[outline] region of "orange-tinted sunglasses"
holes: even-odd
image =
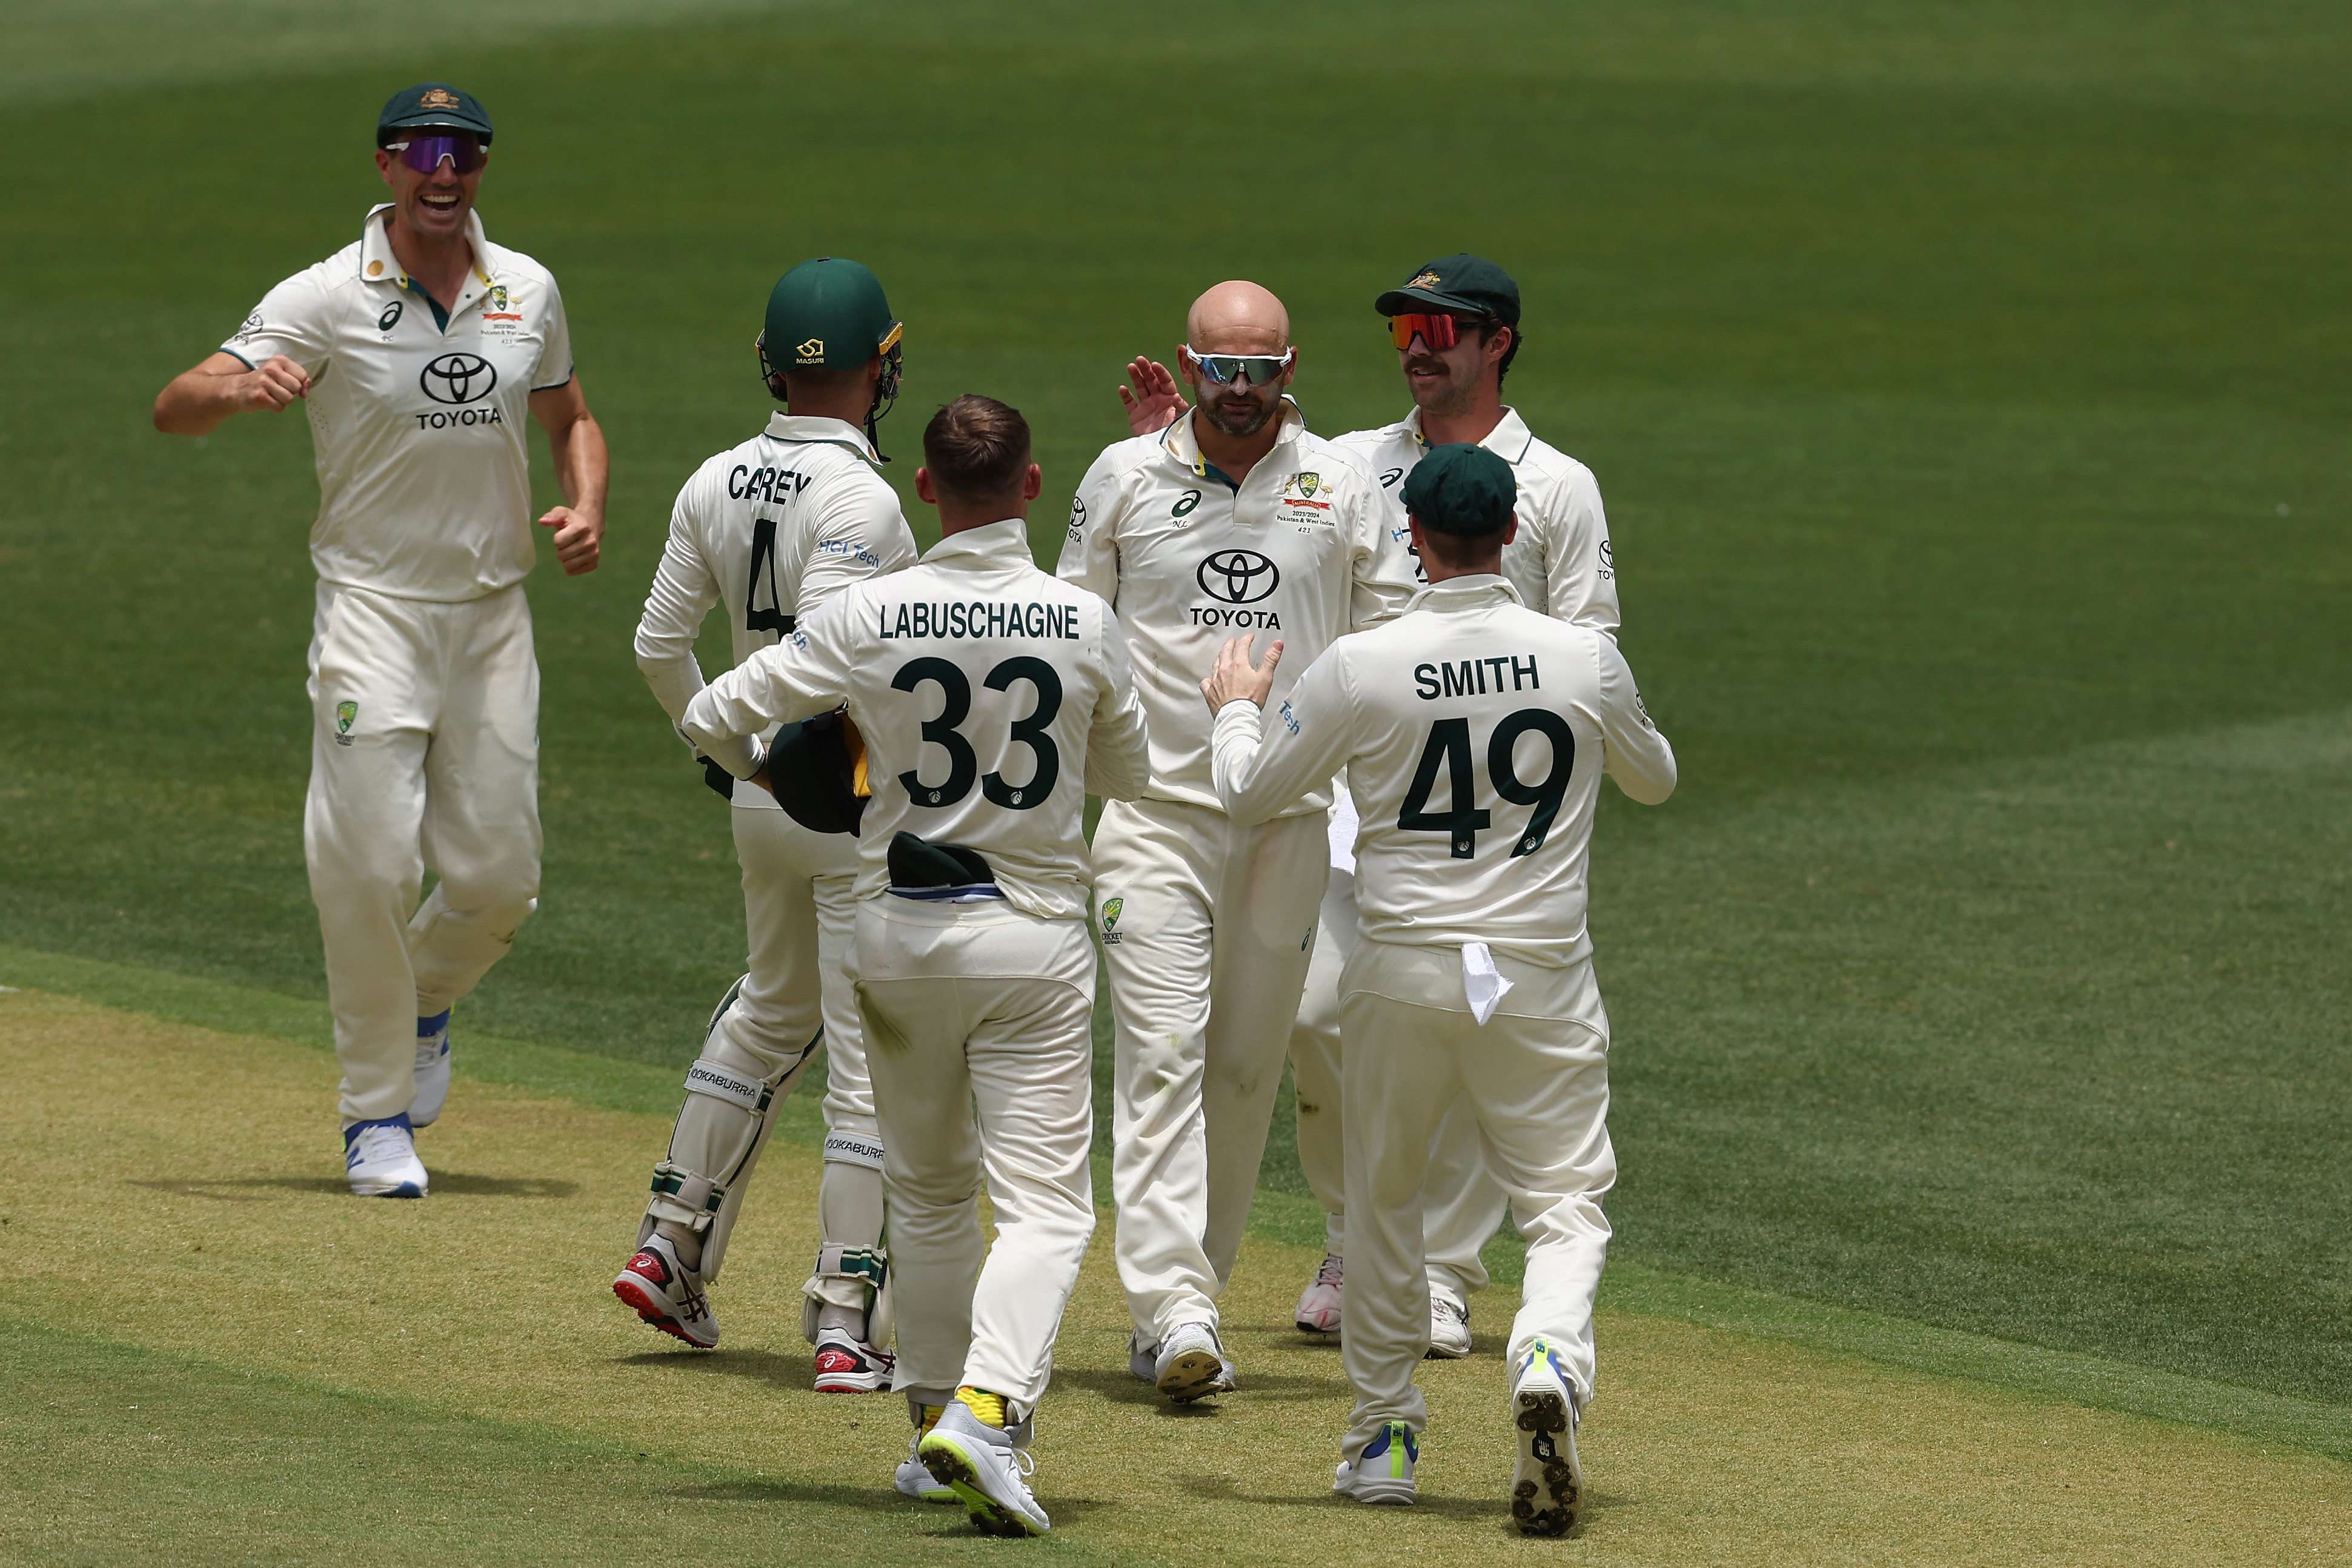
[[[1390,318],[1391,340],[1396,349],[1407,350],[1417,334],[1433,351],[1450,348],[1459,342],[1463,320],[1449,314],[1409,313]]]

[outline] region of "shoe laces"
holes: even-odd
[[[1433,1297],[1433,1311],[1449,1316],[1460,1322],[1466,1324],[1467,1319],[1466,1308],[1444,1297]]]
[[[1338,1255],[1327,1254],[1318,1268],[1313,1282],[1315,1286],[1329,1286],[1339,1289],[1343,1284],[1343,1259]]]

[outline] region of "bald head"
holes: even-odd
[[[1289,345],[1287,313],[1280,300],[1265,287],[1244,280],[1229,280],[1214,286],[1196,300],[1187,316],[1187,343],[1202,353],[1258,354],[1281,352]]]

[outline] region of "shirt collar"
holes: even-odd
[[[1503,575],[1491,574],[1477,574],[1451,578],[1422,587],[1406,605],[1404,614],[1423,607],[1440,613],[1454,613],[1489,606],[1505,602],[1519,605],[1525,604],[1516,587]]]
[[[364,280],[405,287],[409,280],[394,253],[383,215],[393,210],[394,203],[380,203],[371,208],[363,224],[361,271]],[[478,208],[468,212],[467,233],[472,257],[472,270],[480,287],[487,288],[496,281],[489,270],[489,251]]]
[[[1479,444],[1517,465],[1523,458],[1533,438],[1530,430],[1513,406],[1505,405],[1500,421]],[[1403,423],[1419,448],[1426,450],[1429,444],[1423,431],[1421,408],[1415,406]]]
[[[1191,412],[1169,425],[1160,435],[1163,450],[1192,471],[1197,478],[1207,478],[1211,466],[1199,448]],[[1304,416],[1291,397],[1285,393],[1280,403],[1276,447],[1294,441],[1307,430]]]
[[[838,419],[820,416],[794,416],[781,409],[772,414],[764,433],[770,437],[784,441],[807,444],[821,443],[842,447],[869,464],[878,467],[883,459],[857,426]]]
[[[1011,518],[950,534],[921,555],[924,564],[977,567],[989,565],[1034,566],[1024,520]]]

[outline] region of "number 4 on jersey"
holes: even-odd
[[[1535,807],[1511,852],[1513,858],[1532,854],[1542,847],[1563,803],[1573,768],[1575,740],[1564,719],[1547,709],[1516,710],[1497,724],[1487,743],[1487,772],[1496,795],[1506,802]],[[1459,717],[1434,720],[1396,822],[1399,831],[1444,832],[1451,837],[1451,858],[1474,858],[1477,831],[1492,827],[1491,812],[1477,805],[1468,718]],[[1550,742],[1551,766],[1540,782],[1523,783],[1515,770],[1514,751],[1519,739],[1532,731],[1543,734]],[[1447,771],[1450,806],[1442,814],[1428,809],[1441,766]]]

